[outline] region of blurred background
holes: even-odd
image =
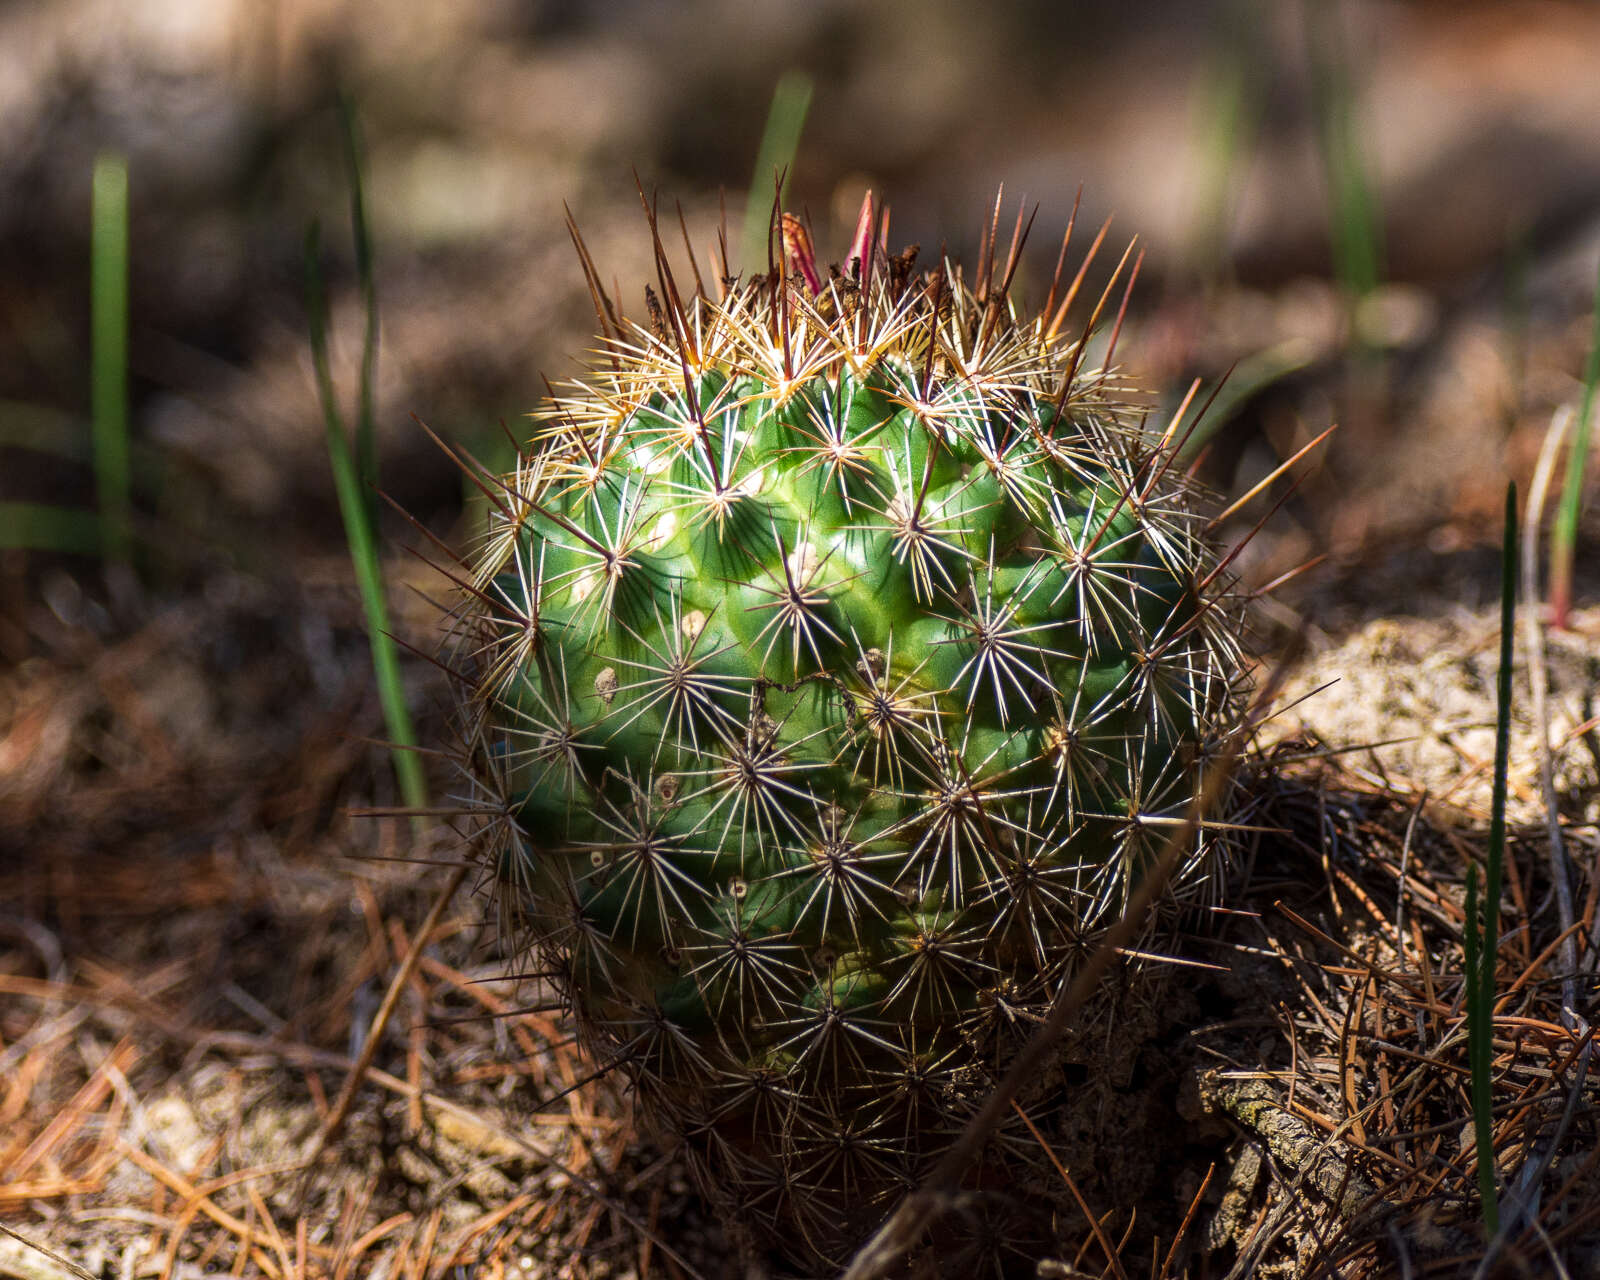
[[[629,307],[649,262],[633,177],[685,209],[698,253],[707,253],[723,192],[736,235],[774,87],[787,72],[811,93],[790,190],[826,258],[841,253],[867,187],[892,204],[891,238],[970,257],[1001,184],[1006,227],[1022,202],[1040,207],[1022,293],[1036,297],[1080,187],[1078,246],[1115,215],[1090,285],[1104,279],[1134,233],[1147,254],[1121,353],[1128,368],[1173,400],[1195,375],[1212,382],[1237,361],[1206,474],[1224,490],[1259,465],[1336,420],[1342,427],[1292,515],[1295,555],[1427,532],[1494,512],[1505,476],[1528,466],[1520,427],[1538,428],[1581,377],[1600,236],[1600,11],[1556,0],[1438,4],[1389,0],[963,4],[752,0],[467,0],[442,6],[387,0],[11,0],[0,8],[0,502],[90,508],[88,247],[91,170],[102,152],[127,158],[131,215],[131,431],[137,559],[148,585],[189,583],[213,563],[273,577],[298,555],[342,546],[306,342],[302,241],[313,218],[323,224],[336,380],[353,397],[361,335],[337,94],[349,95],[365,139],[382,338],[376,398],[384,490],[435,528],[448,529],[461,482],[411,417],[489,456],[542,393],[541,377],[573,374],[593,317],[562,217],[567,204]],[[9,543],[52,541],[9,519]],[[10,623],[0,653],[14,661],[26,647]]]
[[[1021,209],[1039,209],[1017,294],[1038,303],[1076,201],[1073,265],[1109,218],[1083,297],[1096,298],[1132,236],[1145,258],[1116,357],[1152,390],[1156,425],[1196,378],[1212,404],[1196,466],[1224,496],[1244,492],[1334,422],[1297,489],[1232,567],[1255,586],[1327,557],[1279,592],[1265,619],[1336,630],[1353,617],[1419,608],[1419,582],[1461,605],[1494,598],[1498,514],[1507,478],[1526,481],[1556,408],[1580,401],[1600,250],[1600,8],[1555,0],[1436,4],[1414,0],[1123,0],[1119,3],[782,0],[459,0],[11,0],[0,7],[0,725],[0,832],[20,849],[47,823],[72,847],[104,848],[138,796],[151,831],[185,823],[163,805],[186,804],[203,824],[246,819],[318,833],[354,795],[395,799],[381,766],[357,786],[347,772],[385,731],[338,505],[310,351],[304,241],[320,224],[332,379],[346,422],[356,419],[368,301],[356,258],[344,120],[359,134],[379,334],[372,390],[377,486],[426,530],[456,548],[471,539],[471,486],[429,433],[493,466],[503,464],[546,384],[575,375],[591,346],[594,313],[564,220],[569,208],[622,304],[639,314],[650,261],[635,179],[683,218],[706,273],[724,208],[737,258],[748,192],[773,189],[757,158],[772,112],[799,134],[787,204],[808,218],[823,261],[841,256],[868,188],[892,206],[891,249],[913,242],[971,260],[1000,191],[1002,236]],[[100,428],[92,427],[91,194],[97,163],[111,193],[127,174],[127,382],[102,377]],[[396,632],[424,653],[436,648],[440,579],[402,548],[424,540],[400,514],[374,501]],[[431,666],[407,659],[404,696],[436,741],[447,700]],[[1579,584],[1596,542],[1592,501],[1578,527]],[[103,648],[138,642],[107,689]],[[1267,504],[1259,499],[1224,532],[1247,532]]]
[[[1082,193],[1069,270],[1112,218],[1083,296],[1097,298],[1132,235],[1145,255],[1116,360],[1150,389],[1156,426],[1196,379],[1211,405],[1194,465],[1223,496],[1241,495],[1335,422],[1293,491],[1279,478],[1223,531],[1237,539],[1280,497],[1286,500],[1232,568],[1257,587],[1322,556],[1259,611],[1264,644],[1304,621],[1328,644],[1373,618],[1440,616],[1497,599],[1499,516],[1507,479],[1527,483],[1557,409],[1581,403],[1600,258],[1600,6],[1575,0],[1024,0],[978,6],[965,0],[0,0],[0,977],[86,1002],[46,1026],[51,997],[0,1002],[0,1076],[27,1057],[0,1108],[0,1209],[25,1203],[8,1164],[126,1035],[134,1089],[165,1107],[160,1150],[141,1126],[129,1141],[186,1169],[220,1168],[208,1135],[243,1104],[285,1118],[228,1148],[229,1168],[306,1156],[277,1135],[314,1133],[437,881],[396,857],[459,858],[458,837],[358,813],[416,798],[372,742],[397,735],[382,705],[319,406],[306,299],[306,229],[320,224],[331,377],[346,423],[357,420],[367,305],[351,225],[345,119],[360,133],[379,331],[373,391],[377,485],[417,522],[375,503],[392,629],[407,646],[392,682],[426,746],[448,741],[449,693],[432,655],[447,582],[404,548],[466,547],[475,521],[470,484],[426,430],[491,467],[503,463],[545,387],[579,372],[595,323],[563,206],[625,307],[639,315],[651,256],[635,180],[683,218],[704,273],[723,206],[737,246],[751,185],[769,202],[773,176],[756,162],[775,97],[799,137],[787,205],[809,220],[821,260],[841,257],[868,188],[892,206],[891,250],[914,241],[972,262],[1001,185],[1003,237],[1022,208],[1039,210],[1017,290],[1025,306],[1044,297],[1063,227]],[[486,982],[503,973],[472,902],[449,953],[459,970],[431,970],[376,1062],[491,1113],[530,1068],[506,1058],[505,1021],[473,1022]],[[145,1174],[84,1148],[49,1194],[25,1178],[34,1227],[67,1250],[145,1246],[57,1205],[163,1203]],[[92,377],[91,190],[113,206],[127,174],[127,372]],[[1576,681],[1596,686],[1597,464],[1581,468],[1575,599],[1592,630]],[[366,1100],[338,1157],[358,1172],[423,1130]],[[431,1188],[392,1173],[365,1217],[462,1208],[449,1160]],[[1386,703],[1349,682],[1354,739],[1382,738]],[[466,784],[427,754],[416,785],[448,809]],[[1373,649],[1378,665],[1418,667],[1433,644]],[[292,1237],[292,1178],[265,1193]],[[1474,676],[1464,715],[1488,721],[1488,684]],[[603,1165],[628,1169],[624,1125]]]

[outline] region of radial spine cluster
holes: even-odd
[[[1021,235],[1000,268],[992,230],[972,282],[947,260],[925,273],[882,248],[883,215],[869,204],[844,264],[821,272],[801,225],[785,215],[773,272],[680,291],[659,240],[644,324],[621,319],[578,240],[604,332],[593,370],[552,399],[513,472],[490,486],[491,521],[460,628],[473,679],[468,714],[489,878],[514,936],[551,970],[597,1063],[625,1071],[644,1111],[682,1138],[703,1184],[746,1225],[815,1260],[835,1262],[941,1154],[1164,847],[1194,801],[1205,759],[1239,718],[1239,616],[1167,434],[1149,431],[1110,371],[1085,367],[1086,338],[1062,336],[1060,274],[1040,315],[1026,319],[1008,297]],[[1192,829],[1166,900],[1202,897],[1217,874],[1216,843]],[[994,1182],[1005,1140],[973,1177]]]

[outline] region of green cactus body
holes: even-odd
[[[1237,618],[1202,543],[1189,492],[1167,453],[1043,319],[1023,321],[989,284],[984,302],[951,269],[914,281],[879,255],[873,271],[856,258],[815,295],[800,278],[761,277],[716,300],[696,295],[649,329],[612,321],[599,366],[542,414],[535,440],[497,494],[471,613],[478,773],[493,793],[495,881],[508,915],[554,966],[593,1054],[626,1069],[647,1111],[683,1136],[705,1184],[742,1216],[824,1261],[836,1261],[946,1147],[1003,1063],[992,1058],[1000,1021],[1037,1020],[1191,805],[1206,748],[1233,722],[1238,684]],[[1200,892],[1215,870],[1211,843],[1196,837],[1170,892]]]

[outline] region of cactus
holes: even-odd
[[[992,230],[972,283],[950,261],[917,275],[915,247],[891,258],[870,197],[847,257],[823,277],[802,224],[784,214],[770,273],[682,292],[656,233],[657,288],[645,289],[646,323],[621,319],[574,230],[602,328],[599,360],[546,407],[513,472],[489,486],[492,513],[460,628],[473,671],[467,716],[487,835],[480,845],[507,925],[553,974],[597,1063],[623,1070],[644,1112],[681,1139],[701,1182],[738,1222],[813,1266],[837,1263],[946,1147],[1192,806],[1204,757],[1238,719],[1240,617],[1167,434],[1149,433],[1112,370],[1087,367],[1085,340],[1062,336],[1060,273],[1042,312],[1026,319],[1008,297],[1022,235],[999,272]],[[1190,901],[1216,879],[1218,843],[1193,835],[1165,897]],[[976,1188],[1008,1182],[1022,1143],[1000,1136],[971,1177]]]

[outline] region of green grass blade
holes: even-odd
[[[91,275],[91,362],[92,436],[102,553],[110,561],[128,561],[131,548],[131,495],[128,426],[128,172],[125,158],[105,153],[95,161],[92,184]]]
[[[1507,489],[1503,547],[1500,658],[1497,686],[1496,744],[1487,861],[1480,913],[1478,909],[1476,868],[1469,869],[1467,884],[1467,912],[1465,936],[1469,1054],[1474,1131],[1483,1221],[1490,1239],[1499,1231],[1499,1220],[1492,1129],[1492,1043],[1494,1006],[1496,998],[1496,959],[1505,844],[1505,816],[1511,709],[1511,690],[1518,554],[1518,531],[1516,519],[1516,488],[1513,482]]]
[[[363,151],[358,121],[352,103],[341,94],[340,107],[348,178],[350,185],[355,262],[364,311],[364,327],[355,428],[355,455],[368,520],[376,533],[378,516],[375,498],[380,480],[376,439],[374,401],[379,333],[379,317],[370,229],[365,207],[363,176]]]
[[[1219,11],[1213,49],[1202,74],[1195,116],[1194,153],[1199,172],[1190,230],[1192,258],[1204,285],[1214,285],[1226,265],[1229,227],[1237,197],[1239,162],[1251,145],[1258,126],[1262,95],[1261,71],[1263,52],[1254,36],[1265,20],[1257,0],[1229,0]]]
[[[748,275],[767,271],[769,238],[776,177],[781,174],[783,185],[780,200],[786,197],[794,159],[813,92],[813,79],[803,71],[791,70],[782,75],[776,84],[759,148],[745,212],[741,247],[743,268]]]
[[[426,779],[420,758],[414,751],[416,739],[401,677],[397,646],[391,633],[380,560],[367,499],[337,403],[327,352],[327,306],[320,269],[320,231],[315,223],[308,229],[305,248],[305,282],[314,372],[325,424],[326,441],[339,506],[366,621],[379,696],[392,748],[393,765],[404,804],[414,809],[424,809],[428,802]]]
[[[1201,421],[1186,433],[1181,452],[1183,460],[1193,459],[1226,427],[1253,398],[1272,385],[1307,367],[1314,357],[1314,350],[1309,344],[1290,339],[1239,360],[1217,389]],[[1168,403],[1169,410],[1176,407],[1177,400],[1175,396]]]
[[[94,512],[21,501],[0,502],[0,548],[43,551],[89,556],[101,554],[103,550],[101,522]]]
[[[1585,369],[1584,391],[1551,540],[1550,606],[1552,625],[1564,628],[1568,622],[1572,601],[1572,571],[1581,503],[1584,476],[1587,465],[1597,384],[1600,380],[1600,278],[1597,279],[1591,346]]]
[[[1488,1084],[1488,1070],[1480,1071],[1481,1038],[1478,1029],[1478,995],[1480,983],[1482,932],[1478,867],[1471,863],[1466,872],[1463,941],[1464,963],[1464,985],[1463,1004],[1468,1033],[1469,1089],[1473,1104],[1474,1129],[1481,1169],[1485,1142],[1492,1146],[1491,1117],[1489,1111],[1478,1105],[1479,1079]]]
[[[1340,6],[1323,0],[1305,0],[1312,84],[1321,152],[1330,203],[1330,231],[1335,270],[1348,298],[1356,304],[1378,285],[1382,274],[1381,221],[1361,140],[1346,44],[1340,25]]]

